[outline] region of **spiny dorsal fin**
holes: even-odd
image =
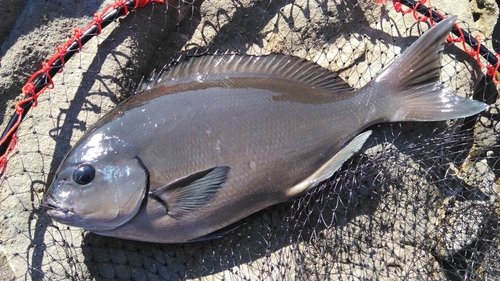
[[[165,206],[167,215],[175,218],[191,213],[189,212],[197,211],[202,207],[211,203],[222,186],[227,180],[230,167],[228,166],[219,166],[195,173],[171,183],[168,184],[154,191],[149,191],[149,196],[156,200]]]
[[[294,56],[278,54],[273,54],[262,56],[258,56],[228,54],[224,55],[206,55],[195,57],[191,57],[175,66],[165,68],[157,75],[151,79],[138,87],[138,92],[155,87],[160,84],[170,86],[184,83],[195,82],[206,82],[223,79],[252,77],[255,78],[271,78],[288,80],[318,88],[329,89],[337,92],[342,91],[352,91],[352,88],[336,74],[312,62]]]

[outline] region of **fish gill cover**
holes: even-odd
[[[54,86],[38,98],[38,106],[30,111],[19,128],[17,146],[8,158],[9,165],[0,181],[0,280],[103,280],[107,279],[160,280],[198,279],[211,280],[485,280],[500,279],[500,253],[498,180],[500,168],[497,86],[460,45],[447,45],[442,56],[441,78],[447,88],[462,97],[470,96],[490,104],[490,109],[479,116],[442,122],[378,124],[362,150],[346,163],[332,178],[299,199],[263,210],[245,219],[240,227],[219,239],[185,244],[152,244],[105,237],[50,221],[39,203],[64,155],[89,127],[131,93],[141,78],[186,54],[234,52],[257,55],[273,52],[293,55],[307,59],[336,72],[356,89],[362,87],[429,28],[429,24],[395,11],[392,3],[378,4],[373,1],[264,1],[228,1],[210,0],[189,2],[174,0],[167,4],[155,3],[138,9],[126,17],[115,21],[64,65],[64,71],[53,78]],[[1,30],[0,107],[2,128],[6,126],[25,80],[72,35],[74,27],[87,25],[95,12],[102,10],[113,1],[27,1],[0,2],[7,26],[12,13],[18,20]],[[444,14],[458,15],[460,26],[475,35],[491,50],[500,42],[491,37],[498,15],[498,6],[491,0],[435,1],[431,4]]]

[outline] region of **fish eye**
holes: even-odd
[[[73,180],[77,183],[81,185],[85,185],[89,183],[94,179],[95,175],[95,168],[91,165],[87,163],[83,164],[80,164],[76,169],[73,174]]]

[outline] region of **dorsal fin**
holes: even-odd
[[[160,84],[169,86],[197,81],[200,82],[208,82],[223,79],[252,77],[253,78],[267,78],[282,79],[292,81],[313,87],[333,90],[337,92],[342,91],[352,91],[351,87],[335,73],[328,70],[312,62],[294,56],[278,54],[273,54],[262,56],[258,56],[227,54],[225,55],[205,55],[187,58],[186,60],[172,67],[165,67],[161,72],[139,86],[137,92],[141,92],[146,89],[153,88]]]

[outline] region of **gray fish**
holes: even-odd
[[[120,105],[100,120],[78,141],[61,164],[54,180],[42,201],[49,216],[56,221],[83,228],[98,234],[135,240],[166,243],[178,243],[217,237],[225,228],[259,210],[301,195],[333,175],[343,163],[361,148],[371,132],[363,130],[376,123],[403,121],[434,121],[465,117],[479,113],[488,107],[483,103],[458,97],[444,88],[439,80],[439,54],[456,17],[445,20],[426,32],[393,63],[365,87],[355,90],[333,73],[311,62],[291,56],[274,54],[265,56],[225,55],[193,57],[158,75],[153,82],[143,85],[144,91]]]

